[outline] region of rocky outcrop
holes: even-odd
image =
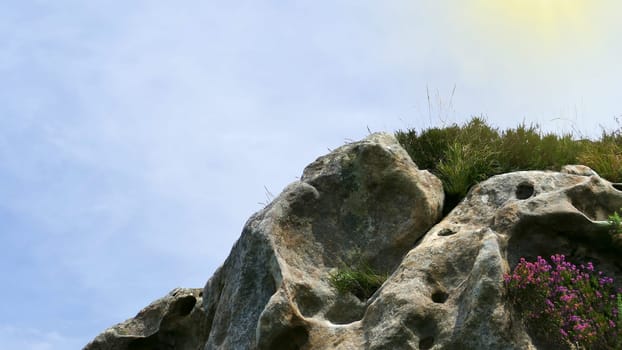
[[[560,172],[528,171],[495,176],[473,187],[465,199],[445,217],[441,219],[443,195],[441,182],[427,171],[418,169],[391,135],[374,134],[363,140],[343,146],[308,165],[300,180],[290,185],[268,206],[250,218],[226,261],[207,282],[201,297],[193,292],[195,303],[182,318],[166,316],[171,314],[180,315],[171,295],[151,305],[135,318],[112,328],[96,338],[87,349],[469,349],[546,349],[528,334],[507,301],[503,277],[520,258],[564,254],[574,262],[592,261],[609,275],[622,281],[622,260],[616,253],[622,246],[621,239],[609,231],[607,216],[622,206],[622,193],[586,166],[567,166]],[[338,292],[329,282],[337,269],[362,264],[389,277],[372,296]]]
[[[352,265],[363,261],[375,270],[388,273],[396,268],[403,257],[433,224],[440,220],[443,198],[442,183],[427,171],[420,171],[392,136],[384,134],[375,134],[362,141],[346,145],[318,159],[304,170],[301,180],[289,185],[278,198],[248,221],[241,236],[224,264],[209,281],[204,290],[206,310],[211,328],[205,349],[295,349],[312,344],[314,348],[333,348],[333,343],[349,329],[348,325],[361,320],[368,306],[367,300],[360,300],[352,294],[340,295],[329,283],[330,272],[339,267]]]
[[[546,349],[534,342],[515,317],[505,297],[503,275],[523,257],[533,260],[539,255],[547,257],[558,252],[577,262],[591,260],[611,276],[620,277],[620,260],[607,224],[602,225],[608,214],[622,206],[622,193],[613,188],[611,184],[597,176],[584,176],[553,172],[530,171],[512,173],[496,176],[474,187],[463,201],[446,217],[428,232],[420,243],[411,250],[369,305],[361,324],[366,341],[365,349]]]
[[[202,289],[176,288],[166,296],[154,302],[142,310],[133,318],[110,328],[98,336],[83,349],[88,350],[118,350],[122,349],[135,350],[171,350],[175,349],[196,350],[202,349],[208,334],[205,314],[202,307]]]

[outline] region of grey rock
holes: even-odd
[[[507,301],[503,277],[523,257],[533,260],[538,256],[549,257],[555,253],[565,254],[570,261],[579,262],[593,261],[608,275],[620,278],[621,259],[616,252],[621,248],[605,222],[607,215],[622,206],[622,193],[614,189],[610,183],[600,177],[551,172],[531,171],[510,173],[493,177],[474,187],[463,201],[446,217],[428,232],[419,244],[410,251],[371,302],[361,323],[365,336],[365,349],[550,349],[548,345],[534,341],[522,326]]]
[[[595,175],[586,176],[557,172],[527,171],[495,176],[474,187],[463,201],[446,217],[426,233],[398,263],[389,278],[379,290],[367,300],[358,301],[351,295],[335,294],[326,283],[326,268],[334,265],[325,263],[333,253],[344,252],[343,257],[347,256],[348,249],[338,243],[334,250],[328,250],[326,243],[320,242],[322,249],[317,249],[318,239],[296,240],[296,246],[288,245],[287,239],[310,230],[277,230],[277,260],[281,270],[274,285],[280,285],[261,312],[255,329],[256,343],[229,345],[208,343],[207,349],[223,348],[294,349],[550,349],[550,345],[532,338],[514,312],[506,297],[503,275],[523,257],[534,260],[537,255],[547,257],[560,252],[576,263],[592,261],[608,275],[620,280],[622,262],[617,253],[621,247],[616,235],[612,235],[606,222],[607,216],[622,206],[622,193],[605,180]],[[363,254],[373,254],[381,250],[378,241],[373,245],[359,244]],[[304,212],[310,215],[319,208],[306,202]],[[310,199],[319,197],[309,188]],[[321,221],[330,220],[331,215],[322,215]]]
[[[588,167],[583,165],[566,165],[561,168],[560,172],[570,174],[586,176],[598,176],[598,175],[595,171]]]
[[[367,300],[361,300],[352,294],[340,295],[329,283],[330,273],[339,267],[352,265],[362,260],[378,271],[389,272],[396,268],[404,256],[433,224],[441,218],[443,197],[441,181],[425,170],[419,170],[393,137],[387,134],[374,134],[361,141],[345,145],[318,159],[305,169],[300,181],[292,183],[267,207],[250,218],[226,262],[208,282],[204,291],[204,302],[210,326],[206,349],[274,349],[329,348],[348,346],[360,348],[362,339],[343,338],[344,343],[339,343],[350,325],[361,320],[367,308]]]
[[[83,350],[197,350],[202,349],[207,337],[207,319],[202,307],[202,289],[177,288],[164,297],[152,303],[138,313],[135,317],[108,329],[99,335],[91,342],[85,346]]]

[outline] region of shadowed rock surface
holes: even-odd
[[[443,219],[442,214],[443,192],[440,180],[425,170],[419,170],[391,135],[374,134],[363,140],[343,146],[309,164],[299,181],[292,183],[268,206],[250,218],[226,261],[207,282],[201,297],[196,290],[168,296],[152,304],[134,318],[114,327],[97,337],[86,349],[466,349],[547,349],[533,341],[507,302],[502,276],[523,257],[530,259],[560,253],[577,263],[592,261],[608,275],[621,281],[620,236],[609,234],[606,217],[622,206],[622,193],[590,169],[580,165],[565,166],[561,172],[527,171],[495,176],[473,187],[465,199]],[[362,300],[350,293],[340,294],[329,282],[330,274],[340,267],[357,265],[360,261],[391,276],[372,296]],[[190,302],[189,295],[197,302],[189,309]],[[187,307],[171,307],[180,303]]]
[[[202,349],[207,337],[206,316],[202,307],[202,289],[176,288],[166,296],[154,302],[142,310],[133,318],[110,328],[98,336],[83,349],[88,350],[117,350],[121,349],[134,350],[147,350]]]

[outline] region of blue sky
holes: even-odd
[[[228,254],[246,219],[268,199],[266,188],[275,195],[300,175],[305,165],[344,142],[363,138],[369,131],[391,131],[463,122],[473,115],[484,115],[494,126],[511,127],[522,121],[539,124],[546,130],[598,135],[601,126],[615,128],[614,117],[622,115],[622,64],[622,30],[616,18],[622,6],[613,1],[547,0],[501,1],[483,0],[383,1],[44,1],[9,2],[0,6],[0,247],[0,268],[5,281],[0,292],[0,349],[78,349],[105,328],[134,315],[141,308],[176,287],[201,287]]]

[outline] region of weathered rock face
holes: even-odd
[[[210,326],[210,334],[205,349],[296,349],[302,347],[333,348],[333,339],[349,329],[346,325],[362,320],[368,303],[350,294],[341,296],[328,282],[331,269],[363,260],[376,270],[391,272],[420,237],[439,220],[442,209],[443,195],[441,182],[428,172],[419,170],[392,136],[384,134],[375,134],[362,141],[346,145],[317,160],[306,168],[300,181],[291,184],[270,205],[250,219],[226,262],[205,286],[204,300]],[[354,344],[350,338],[349,345],[360,349],[360,338]]]
[[[386,134],[374,134],[364,140],[343,146],[309,165],[300,180],[290,185],[271,204],[250,218],[226,261],[205,286],[201,305],[196,291],[192,294],[197,302],[187,314],[187,321],[165,315],[185,313],[165,311],[178,309],[171,295],[151,305],[136,317],[99,335],[86,349],[461,349],[547,349],[529,337],[507,301],[503,277],[523,256],[529,259],[560,253],[577,263],[590,260],[610,276],[622,281],[622,259],[615,254],[622,246],[620,237],[610,235],[606,222],[607,216],[622,206],[622,192],[585,166],[567,166],[560,172],[516,172],[493,177],[472,188],[467,197],[441,221],[443,194],[440,181],[430,173],[418,169],[394,138]],[[391,276],[369,299],[340,293],[328,281],[335,268],[355,265],[361,261]]]
[[[83,349],[88,350],[118,350],[122,349],[135,350],[154,350],[177,349],[197,350],[202,349],[207,337],[206,316],[202,307],[202,289],[193,289],[179,288],[173,290],[166,296],[154,302],[138,313],[136,317],[114,326],[98,336]]]
[[[622,206],[622,194],[609,183],[597,176],[583,176],[552,172],[528,171],[496,176],[474,187],[465,200],[437,225],[430,230],[416,247],[410,251],[393,274],[370,303],[360,326],[366,339],[365,349],[548,349],[535,344],[512,313],[505,297],[503,275],[523,257],[534,260],[537,255],[547,257],[556,253],[565,254],[573,262],[593,261],[610,276],[620,277],[620,257],[615,254],[616,240],[608,234],[608,227],[599,221]]]

